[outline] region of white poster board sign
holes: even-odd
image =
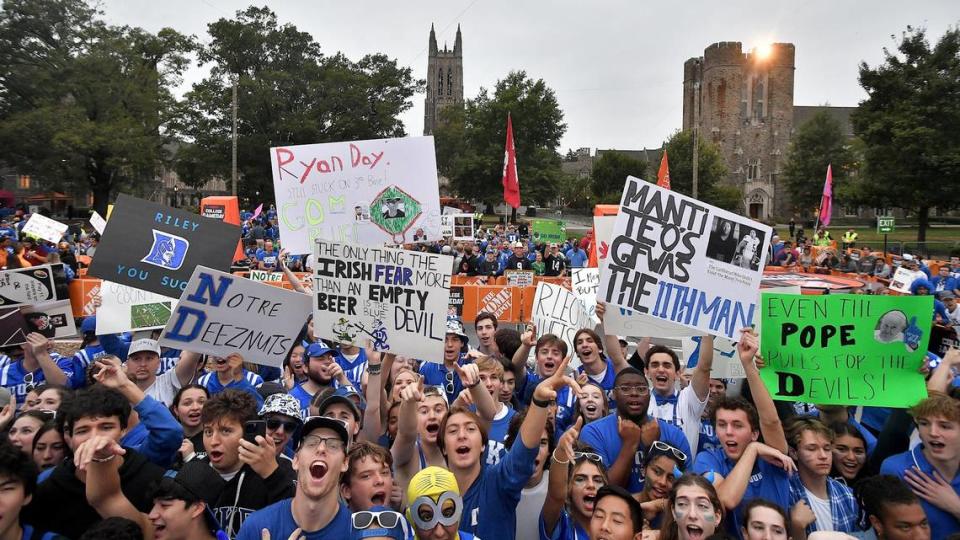
[[[102,235],[106,226],[107,222],[98,212],[94,210],[91,214],[89,221],[90,223],[98,233]]]
[[[311,299],[308,295],[261,283],[197,265],[160,338],[160,343],[170,347],[223,357],[231,353],[239,353],[244,360],[267,366],[280,367],[292,347],[297,343],[296,339],[309,315]]]
[[[59,243],[69,226],[37,213],[33,213],[23,228],[22,233],[26,235],[42,239],[52,243]]]
[[[452,261],[451,256],[389,248],[335,243],[317,240],[314,261],[314,334],[320,338],[327,338],[334,342],[363,344],[368,339],[373,349],[438,363],[442,362],[450,288]]]
[[[598,296],[599,300],[714,335],[737,340],[741,329],[750,325],[759,317],[757,296],[767,253],[766,246],[772,233],[770,227],[633,177],[627,177],[605,267],[602,271]]]
[[[891,290],[905,294],[911,294],[911,284],[919,277],[925,276],[922,272],[916,271],[912,271],[902,266],[897,268],[896,272],[894,274],[889,287]]]
[[[434,142],[432,137],[408,137],[270,148],[270,154],[280,233],[287,251],[294,255],[312,253],[314,239],[370,245],[397,244],[440,239],[440,208]]]
[[[283,272],[271,272],[251,269],[248,278],[251,280],[259,282],[282,282],[284,277]]]
[[[571,288],[573,292],[583,304],[594,323],[598,323],[599,319],[595,316],[596,310],[596,294],[599,284],[600,268],[575,268],[571,269]]]
[[[457,214],[452,216],[453,220],[453,236],[454,240],[469,241],[475,240],[474,214]]]
[[[441,215],[441,235],[446,238],[452,237],[454,230],[454,223],[453,216],[448,214]]]
[[[714,338],[714,354],[710,377],[718,379],[733,379],[746,377],[742,364],[737,353],[737,344],[725,338]],[[682,351],[686,367],[694,367],[699,361],[702,343],[702,336],[689,336],[682,338]]]
[[[138,330],[162,328],[166,325],[178,300],[166,296],[104,280],[100,286],[101,306],[97,309],[96,330],[98,335],[112,334]]]
[[[577,331],[582,328],[588,328],[593,329],[595,325],[586,307],[575,294],[559,285],[544,282],[540,282],[537,286],[533,303],[532,323],[536,325],[538,338],[546,334],[553,334],[562,338],[567,345],[569,354],[574,355],[574,337]]]

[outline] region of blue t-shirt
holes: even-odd
[[[580,440],[589,445],[602,457],[604,464],[608,470],[617,459],[623,445],[618,430],[618,414],[615,412],[605,417],[587,424],[581,431]],[[691,453],[688,441],[682,431],[665,420],[657,419],[660,431],[660,440],[669,444],[680,450],[689,456]],[[640,493],[643,489],[645,476],[643,464],[645,457],[644,448],[638,448],[628,483],[627,489],[632,493]]]
[[[362,388],[361,382],[363,374],[367,366],[367,356],[364,348],[359,348],[359,353],[355,360],[349,360],[341,352],[335,356],[335,360],[342,369],[350,382],[357,389]]]
[[[921,444],[906,452],[888,457],[881,465],[880,474],[894,475],[903,480],[905,471],[911,468],[916,467],[932,478],[935,470],[923,454]],[[949,513],[920,498],[920,503],[929,522],[931,533],[931,537],[936,539],[945,538],[956,532],[960,532],[960,522]],[[951,478],[950,484],[954,491],[960,494],[960,473]]]
[[[86,386],[86,373],[89,366],[95,362],[95,360],[106,354],[102,346],[98,345],[90,345],[76,352],[71,359],[73,364],[73,372],[67,384],[73,389],[78,389]]]
[[[300,404],[301,412],[304,419],[309,415],[309,406],[313,396],[302,387],[303,382],[294,386],[288,393],[290,395],[297,399]]]
[[[551,535],[546,534],[545,521],[541,510],[539,519],[539,536],[540,540],[589,540],[589,535],[569,514],[566,509],[562,509],[558,520]]]
[[[736,508],[729,510],[723,520],[726,524],[726,529],[729,534],[739,538],[742,525],[743,512],[747,504],[752,500],[761,498],[775,503],[785,510],[790,511],[790,489],[789,478],[786,471],[761,459],[757,458],[753,471],[743,496]],[[730,473],[736,464],[728,458],[722,448],[716,448],[697,454],[693,469],[693,473],[700,474],[715,472],[726,478]]]
[[[705,451],[722,448],[721,444],[716,435],[714,427],[710,419],[701,419],[698,443],[698,454]]]
[[[577,268],[584,267],[587,261],[588,257],[584,250],[580,249],[571,249],[565,253],[565,254],[569,262],[569,266],[572,268]]]
[[[224,386],[218,378],[216,372],[209,372],[201,376],[198,381],[198,384],[205,387],[211,395],[217,394],[225,390],[230,389],[244,391],[251,394],[257,401],[258,407],[263,405],[263,399],[256,388],[263,384],[263,379],[258,375],[243,368],[243,378],[238,381],[232,381]]]
[[[442,363],[424,362],[418,371],[423,378],[425,385],[441,387],[447,399],[448,404],[452,404],[456,399],[464,388],[458,374],[454,371],[449,371],[446,366]],[[461,366],[468,363],[465,355],[461,353],[458,363]],[[452,388],[448,381],[447,376],[448,372],[452,375]]]
[[[606,393],[608,404],[608,410],[616,410],[616,401],[613,392],[615,379],[617,374],[612,360],[609,356],[605,356],[606,369],[602,381],[595,381],[588,373],[588,378],[598,384]],[[580,365],[577,369],[577,373],[585,373],[584,365]]]
[[[31,373],[26,372],[23,367],[22,359],[7,363],[0,368],[0,386],[7,388],[16,400],[17,409],[21,407],[29,390],[45,382],[45,375],[40,367]],[[65,374],[69,383],[74,376],[75,366],[72,357],[66,358],[54,353],[50,353],[51,357]]]
[[[485,461],[488,465],[496,465],[508,451],[504,443],[506,439],[510,421],[517,414],[509,405],[505,405],[507,410],[503,417],[492,421],[488,431],[488,444],[485,452],[486,456]]]
[[[279,253],[275,250],[269,253],[262,249],[259,249],[256,254],[256,259],[261,262],[264,263],[265,269],[272,270],[276,269],[278,263],[278,259]]]
[[[464,504],[460,525],[460,529],[484,539],[514,540],[516,531],[516,510],[524,486],[529,480],[534,470],[535,460],[539,452],[539,445],[528,449],[524,444],[522,438],[518,439],[497,465],[483,465],[478,477],[462,496]]]
[[[266,529],[270,532],[271,539],[287,539],[298,526],[294,520],[292,513],[292,499],[285,499],[255,512],[247,517],[236,536],[236,540],[261,540],[261,530]],[[302,531],[301,537],[311,540],[345,540],[351,538],[352,528],[351,513],[347,506],[341,502],[337,513],[327,526],[317,531],[310,532]]]

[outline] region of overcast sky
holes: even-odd
[[[542,78],[557,94],[568,128],[560,150],[581,147],[631,149],[657,146],[681,125],[682,69],[685,59],[702,55],[704,48],[717,41],[741,41],[745,50],[771,42],[790,42],[796,45],[795,104],[853,106],[866,96],[856,81],[859,61],[874,65],[882,61],[882,48],[895,46],[894,40],[908,25],[925,26],[933,40],[960,21],[960,3],[956,0],[928,1],[877,0],[856,2],[844,0],[786,0],[709,2],[698,0],[625,1],[575,0],[449,0],[445,1],[283,0],[266,3],[277,13],[280,23],[290,23],[311,34],[328,54],[339,50],[355,60],[368,53],[382,52],[412,68],[417,78],[426,78],[428,35],[431,23],[435,24],[441,49],[445,41],[452,47],[458,22],[463,29],[465,98],[475,97],[481,87],[489,88],[511,70],[526,70],[531,77]],[[109,23],[139,26],[151,31],[169,26],[207,42],[206,24],[249,6],[252,2],[227,0],[102,0],[102,8]],[[413,97],[413,106],[402,118],[410,135],[423,134],[423,94]],[[195,67],[186,75],[185,87],[205,77],[205,71]]]

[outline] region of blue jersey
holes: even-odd
[[[906,452],[888,457],[881,465],[880,474],[894,475],[903,480],[905,471],[911,468],[916,467],[929,476],[934,478],[934,469],[922,452],[922,444]],[[929,522],[932,539],[946,538],[952,534],[960,531],[960,522],[949,513],[921,498],[920,503]],[[954,491],[960,495],[960,474],[956,474],[949,482]]]
[[[608,410],[616,410],[616,402],[613,391],[614,387],[614,382],[617,375],[613,362],[609,356],[605,356],[606,369],[602,380],[598,381],[588,374],[588,378],[599,385],[605,391],[608,403]],[[585,373],[584,365],[582,365],[577,368],[577,373]]]
[[[263,379],[258,375],[243,368],[243,377],[238,381],[232,381],[225,385],[220,382],[216,372],[209,372],[201,376],[197,383],[201,386],[205,387],[211,395],[216,394],[228,389],[239,390],[250,393],[257,400],[258,406],[262,405],[263,400],[256,388],[263,384]]]
[[[545,523],[542,510],[539,519],[539,536],[540,540],[589,540],[589,535],[569,514],[566,509],[562,509],[558,520],[554,527],[552,534],[548,535],[546,531]]]
[[[505,405],[506,411],[503,417],[492,421],[488,431],[488,441],[485,460],[488,465],[496,465],[506,453],[507,449],[504,443],[506,439],[509,426],[511,419],[517,414],[509,405]]]
[[[441,387],[447,399],[448,404],[452,404],[464,388],[458,374],[454,371],[448,370],[444,363],[423,362],[425,363],[420,367],[419,372],[423,379],[425,385]],[[461,353],[458,363],[461,366],[467,363],[465,355]]]
[[[267,270],[276,270],[278,263],[278,258],[279,254],[276,250],[269,253],[262,249],[257,251],[256,255],[256,259],[264,264],[264,268]]]
[[[304,420],[309,414],[309,406],[313,396],[302,387],[303,382],[294,386],[288,393],[290,395],[297,399],[300,404],[301,412]]]
[[[248,516],[241,526],[235,540],[261,540],[261,530],[265,529],[269,531],[271,538],[280,539],[287,539],[298,527],[292,514],[292,499],[285,499],[255,512]],[[351,511],[340,501],[338,511],[327,526],[317,531],[302,531],[300,537],[309,540],[344,540],[352,537]]]
[[[581,432],[580,440],[589,445],[601,456],[607,469],[611,467],[620,453],[622,446],[622,440],[618,431],[618,416],[615,412],[607,416],[586,425]],[[662,419],[656,419],[659,425],[660,433],[660,440],[669,444],[682,451],[687,455],[691,455],[689,444],[683,432],[677,427]],[[645,450],[639,447],[636,453],[627,488],[632,493],[640,493],[643,489],[645,476],[643,464],[645,457]]]
[[[710,419],[701,419],[698,443],[698,447],[697,454],[706,451],[722,448],[721,444],[716,435],[714,427]]]
[[[358,356],[353,360],[347,359],[341,352],[335,356],[335,361],[343,370],[347,378],[356,389],[362,389],[361,381],[363,374],[367,366],[367,358],[365,348],[360,348]]]
[[[535,461],[539,451],[539,445],[528,449],[524,444],[522,438],[518,438],[497,465],[483,465],[480,474],[462,496],[464,507],[460,523],[461,529],[482,539],[514,540],[516,531],[516,510],[524,486],[534,471]]]
[[[790,509],[790,490],[789,477],[784,470],[761,459],[758,457],[743,497],[737,507],[728,511],[724,519],[728,533],[738,538],[742,526],[743,512],[747,504],[752,500],[760,498],[773,502],[784,509]],[[717,448],[697,454],[693,472],[700,474],[715,472],[726,478],[737,464],[729,459],[722,448]]]
[[[106,354],[102,346],[98,345],[90,345],[76,352],[71,359],[73,366],[73,372],[67,384],[74,389],[78,389],[86,386],[86,373],[90,365],[97,359]]]
[[[21,407],[28,392],[45,381],[45,375],[39,366],[34,372],[26,372],[23,367],[22,359],[15,361],[9,361],[0,368],[0,386],[8,389],[16,401],[17,409]],[[68,384],[74,375],[74,365],[72,357],[66,358],[54,353],[49,353],[60,369],[67,375]]]

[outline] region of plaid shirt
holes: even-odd
[[[833,524],[833,531],[838,532],[851,533],[860,531],[857,524],[859,513],[858,506],[851,489],[847,486],[833,479],[827,477],[827,489]],[[790,495],[791,507],[801,500],[806,502],[812,509],[812,505],[807,497],[806,490],[801,481],[798,474],[793,474],[790,478]],[[805,529],[808,535],[818,530],[816,520]]]

